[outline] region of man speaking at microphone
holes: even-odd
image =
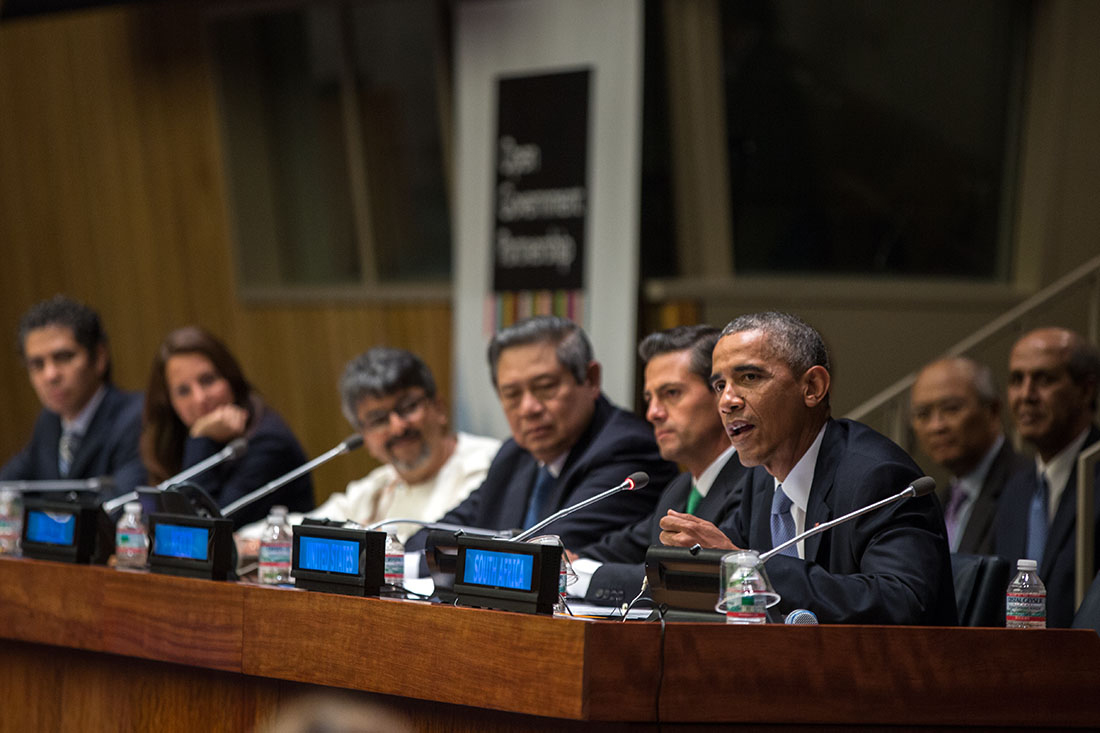
[[[755,467],[738,508],[719,526],[688,514],[672,512],[661,520],[661,541],[670,545],[766,551],[801,532],[898,493],[922,475],[918,467],[900,447],[861,423],[830,418],[830,365],[826,346],[816,330],[793,316],[781,313],[758,313],[737,318],[725,327],[714,351],[711,382],[726,431],[743,464]],[[768,560],[765,567],[780,598],[779,612],[808,608],[824,623],[952,625],[958,622],[943,513],[931,495],[896,502],[810,537]]]
[[[662,493],[654,513],[634,524],[607,535],[577,553],[572,564],[579,581],[569,587],[569,593],[590,603],[615,606],[632,599],[640,590],[645,573],[645,555],[650,545],[659,544],[659,521],[670,508],[718,523],[736,508],[742,479],[749,471],[739,463],[717,412],[715,395],[710,387],[711,355],[720,331],[708,325],[682,326],[648,335],[639,345],[638,352],[644,364],[644,396],[647,420],[652,424],[661,457],[679,464],[685,469]]]
[[[662,488],[676,474],[676,466],[660,458],[651,430],[642,419],[611,404],[600,390],[600,364],[594,360],[590,341],[579,326],[564,318],[537,315],[496,332],[489,346],[489,358],[492,380],[512,433],[493,460],[484,483],[440,521],[446,523],[500,530],[530,527],[559,510],[592,497],[623,482],[631,474],[642,470],[650,475],[648,487],[635,491],[624,491],[555,521],[545,531],[560,536],[566,547],[582,547],[649,514]],[[423,532],[409,541],[409,551],[423,546]]]

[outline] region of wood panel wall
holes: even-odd
[[[445,392],[451,380],[450,302],[393,305],[351,301],[254,305],[242,301],[236,292],[213,80],[202,36],[200,3],[170,3],[60,14],[0,24],[0,405],[0,462],[24,444],[39,408],[18,355],[15,333],[19,316],[34,302],[62,291],[92,304],[103,315],[112,343],[115,380],[124,389],[144,389],[153,352],[167,330],[195,322],[219,334],[235,352],[249,377],[290,423],[310,456],[326,450],[351,432],[339,410],[336,383],[346,359],[379,342],[421,353]],[[340,458],[317,471],[315,479],[318,500],[376,465],[364,452]]]

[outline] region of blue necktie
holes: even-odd
[[[1049,494],[1049,486],[1045,475],[1040,472],[1036,491],[1033,495],[1030,503],[1027,536],[1026,557],[1034,560],[1041,565],[1049,526],[1048,516]]]
[[[523,528],[526,529],[538,523],[543,517],[542,511],[550,488],[554,480],[546,466],[539,466],[534,486],[531,493],[526,514],[524,519]]]
[[[791,513],[792,501],[785,493],[780,485],[776,489],[773,495],[770,522],[773,548],[789,540],[795,536],[795,523]],[[797,545],[793,544],[783,550],[779,554],[798,558]]]

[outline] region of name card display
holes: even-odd
[[[558,599],[562,549],[560,545],[546,545],[461,535],[457,538],[458,550],[454,589],[459,605],[532,613],[551,614]]]
[[[297,587],[309,590],[360,596],[378,596],[384,582],[385,532],[312,523],[307,520],[294,528],[291,574]]]

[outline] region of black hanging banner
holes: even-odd
[[[496,171],[493,292],[500,293],[522,291],[577,291],[584,287],[584,243],[588,203],[587,170],[589,85],[591,69],[498,79],[498,121],[496,141]]]

